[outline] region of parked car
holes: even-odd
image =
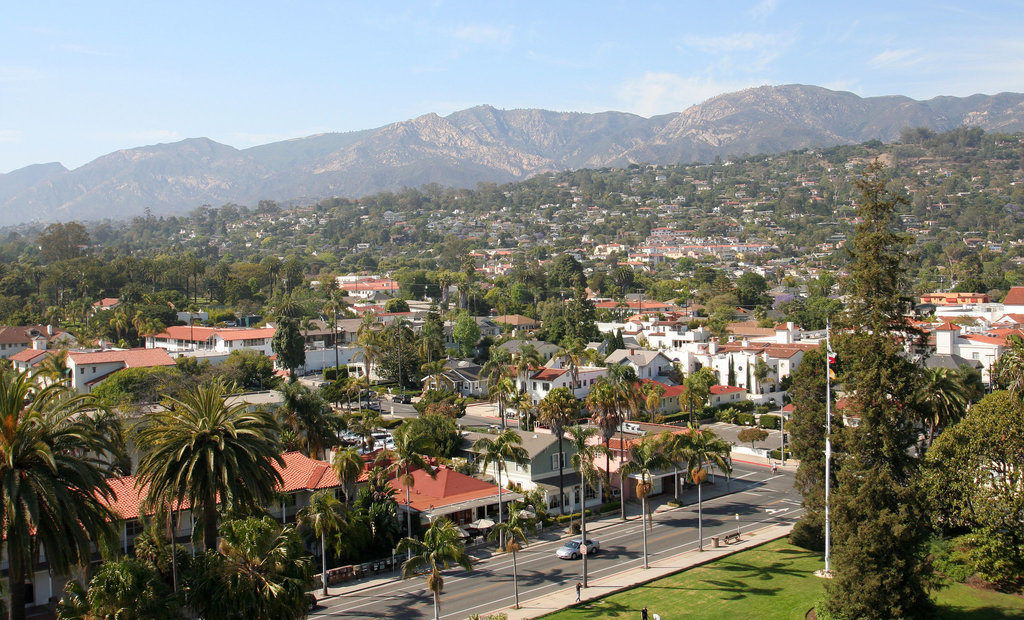
[[[570,559],[574,560],[580,558],[582,554],[581,544],[582,540],[576,539],[568,541],[561,547],[556,550],[556,557],[563,559]],[[587,539],[585,545],[587,554],[592,555],[598,553],[600,549],[599,542],[595,539]]]
[[[396,394],[393,398],[393,402],[398,403],[407,404],[411,403],[411,396],[407,394]]]

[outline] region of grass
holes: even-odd
[[[651,615],[658,613],[665,620],[684,617],[690,619],[754,619],[803,620],[806,614],[823,595],[823,580],[813,576],[813,571],[823,566],[821,554],[794,547],[781,539],[683,572],[545,616],[546,620],[575,620],[605,618],[639,618],[640,608],[647,606]],[[1024,618],[1024,597],[979,590],[960,584],[936,592],[936,599],[940,607],[940,617],[946,620]]]

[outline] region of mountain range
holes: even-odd
[[[127,219],[149,210],[155,215],[180,215],[204,204],[218,206],[228,203],[251,205],[264,198],[289,203],[307,203],[333,196],[352,197],[432,183],[473,188],[478,182],[511,182],[544,172],[578,168],[623,166],[632,163],[693,163],[747,153],[776,153],[794,149],[896,139],[905,127],[924,127],[940,132],[963,126],[977,126],[987,131],[1024,132],[1024,94],[973,95],[965,98],[941,97],[920,101],[901,96],[869,97],[807,85],[760,86],[718,96],[680,112],[647,118],[623,112],[579,113],[530,109],[504,110],[482,105],[444,116],[431,114],[369,130],[314,135],[240,150],[202,137],[117,151],[70,171],[59,163],[38,164],[0,175],[0,225],[76,220]]]

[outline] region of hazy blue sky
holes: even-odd
[[[615,109],[646,116],[677,111],[721,93],[764,84],[812,84],[868,96],[903,94],[917,99],[1024,90],[1024,7],[1020,1],[928,2],[898,0],[832,3],[773,0],[742,2],[551,2],[380,2],[100,2],[7,2],[0,20],[0,173],[34,163],[60,161],[71,169],[117,149],[203,136],[240,148],[317,133],[373,128],[432,112],[443,115],[479,104],[590,112]]]

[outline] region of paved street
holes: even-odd
[[[801,514],[798,495],[792,487],[792,471],[781,471],[775,476],[763,465],[736,462],[736,478],[729,484],[719,477],[716,484],[704,486],[704,526],[705,548],[711,549],[711,537],[737,531],[748,532],[773,524],[789,524]],[[422,577],[403,581],[381,577],[374,581],[331,589],[332,595],[309,617],[316,618],[428,618],[433,616],[432,598]],[[492,555],[489,547],[475,551],[474,571],[468,574],[460,569],[446,572],[442,608],[443,618],[465,618],[474,613],[488,613],[511,605],[513,601],[511,557]],[[564,542],[564,530],[544,532],[518,556],[520,599],[525,601],[569,591],[581,577],[582,561],[557,560],[553,551]],[[624,524],[613,515],[588,526],[588,535],[600,540],[602,551],[589,560],[589,577],[598,580],[642,565],[642,537],[638,506],[630,504],[631,518]],[[685,506],[673,510],[664,504],[669,496],[656,497],[654,525],[648,535],[649,561],[663,560],[697,548],[696,490],[690,489],[684,496]]]

